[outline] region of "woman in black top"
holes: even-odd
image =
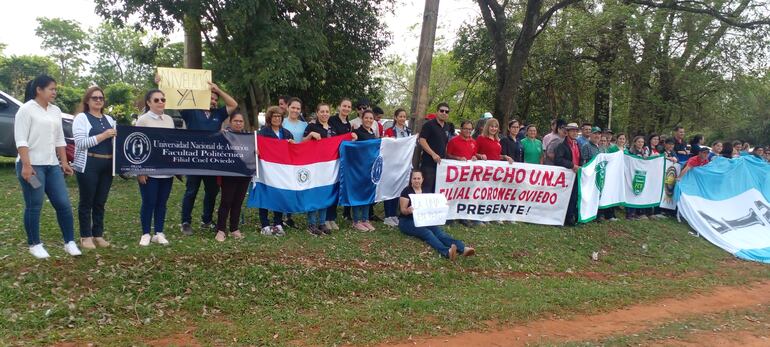
[[[329,123],[332,128],[333,128],[336,135],[340,135],[352,132],[352,127],[349,121],[349,116],[352,110],[352,103],[350,99],[344,98],[340,103],[338,109],[338,113],[334,116],[330,118]]]
[[[520,144],[519,140],[517,136],[519,132],[519,124],[520,124],[518,120],[511,120],[508,124],[508,135],[502,138],[500,142],[502,149],[501,154],[510,158],[516,162],[523,162],[523,149]]]
[[[246,195],[251,179],[251,177],[233,176],[220,176],[221,194],[217,220],[217,232],[215,239],[220,242],[224,241],[226,237],[226,228],[229,217],[229,231],[231,236],[236,239],[242,239],[243,235],[239,229],[239,225],[243,201]],[[240,111],[236,110],[229,117],[229,126],[226,131],[242,133],[245,132],[245,119],[243,115]]]
[[[290,143],[294,143],[293,135],[287,129],[283,128],[282,124],[284,116],[284,111],[277,106],[272,106],[266,111],[265,118],[266,125],[261,128],[257,135],[266,137],[284,140],[288,140]],[[273,225],[271,226],[268,219],[268,209],[259,208],[259,212],[260,220],[262,228],[260,232],[264,235],[270,235],[281,236],[285,235],[282,225],[283,213],[274,210]]]
[[[353,223],[353,228],[360,231],[374,231],[375,227],[369,222],[369,204],[365,205],[351,206]],[[370,110],[365,110],[362,115],[362,125],[353,131],[359,141],[376,139],[375,131],[372,127],[374,120],[374,113]]]
[[[336,135],[333,128],[329,125],[330,111],[330,105],[321,102],[316,109],[316,114],[317,120],[313,123],[309,123],[304,133],[304,141],[313,140],[320,140],[323,138],[331,137]],[[331,226],[326,220],[327,208],[307,212],[308,231],[311,235],[318,236],[325,234],[331,234]],[[335,205],[330,208],[336,208]]]
[[[426,242],[443,256],[452,260],[456,259],[458,252],[464,256],[471,256],[475,254],[475,250],[471,247],[466,247],[463,242],[455,239],[450,235],[444,232],[439,226],[415,227],[412,214],[413,210],[409,194],[419,194],[423,193],[422,187],[423,181],[423,176],[421,171],[415,170],[411,172],[410,181],[410,185],[403,190],[400,197],[400,211],[399,228],[401,232],[407,235],[416,237]]]

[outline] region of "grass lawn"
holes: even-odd
[[[558,315],[595,313],[645,301],[690,294],[718,285],[746,283],[770,278],[770,267],[738,260],[704,240],[688,235],[688,227],[673,220],[591,224],[576,228],[560,228],[523,224],[468,229],[458,226],[447,228],[450,233],[476,247],[479,256],[452,262],[442,259],[425,245],[381,224],[373,234],[344,230],[328,237],[316,238],[303,231],[290,230],[284,239],[258,235],[256,211],[247,209],[246,239],[216,243],[211,232],[183,238],[179,231],[182,184],[175,182],[166,225],[170,246],[139,247],[139,195],[136,182],[116,178],[107,207],[106,237],[115,247],[88,251],[76,259],[65,255],[52,207],[45,204],[42,220],[42,239],[52,257],[40,262],[28,254],[22,223],[23,202],[11,161],[0,162],[0,304],[0,344],[48,344],[62,341],[97,342],[101,345],[128,345],[190,331],[201,344],[299,345],[372,344],[423,335],[443,335],[469,329],[480,329]],[[77,190],[74,178],[68,178],[73,206],[77,205]],[[591,252],[600,252],[599,261],[591,261]],[[201,193],[193,217],[199,216]]]

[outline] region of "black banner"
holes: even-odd
[[[114,174],[154,175],[195,175],[218,176],[254,176],[256,171],[255,138],[254,133],[217,132],[161,128],[118,126],[114,150]]]

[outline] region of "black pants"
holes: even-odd
[[[611,207],[609,208],[603,209],[599,209],[599,214],[608,220],[614,218],[616,218],[615,213],[615,207]]]
[[[268,209],[259,208],[259,213],[260,221],[262,228],[269,226],[271,226],[270,222],[268,218]],[[282,225],[283,217],[283,213],[274,211],[273,214],[273,221],[272,226],[277,226]]]
[[[565,218],[565,225],[575,225],[577,221],[577,209],[578,187],[577,175],[573,184],[572,193],[569,202]]]
[[[239,230],[240,217],[241,213],[242,205],[246,195],[251,179],[250,177],[222,177],[220,205],[218,210],[217,227],[217,231],[225,231],[228,219],[230,224],[229,232]]]
[[[211,223],[217,194],[219,193],[219,189],[216,176],[194,176],[188,175],[186,178],[186,189],[183,197],[182,206],[182,223],[191,223],[192,219],[192,212],[201,182],[204,184],[204,193],[203,210],[201,220],[204,223]]]
[[[78,207],[78,215],[81,237],[102,237],[104,230],[104,216],[105,206],[113,179],[112,172],[112,159],[106,159],[91,157],[87,157],[85,171],[76,175],[79,188],[79,195],[80,199]]]

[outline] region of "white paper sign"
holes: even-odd
[[[446,198],[443,194],[409,194],[409,195],[413,209],[413,217],[415,226],[418,227],[444,225],[446,222],[448,211],[448,202]]]

